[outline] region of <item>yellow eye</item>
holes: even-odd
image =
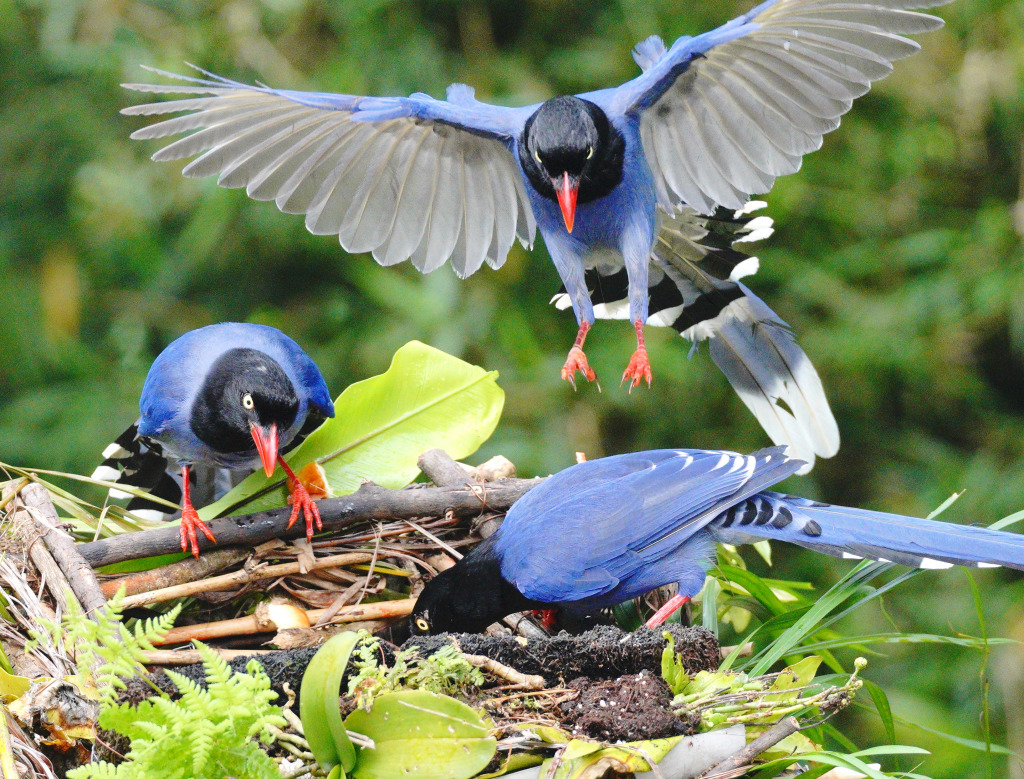
[[[429,631],[430,625],[428,621],[421,617],[415,620],[416,628],[424,632]]]
[[[588,159],[588,160],[592,158],[594,153],[594,147],[589,145],[586,159]]]
[[[254,401],[250,393],[245,393],[242,398],[242,404],[244,408],[250,410],[254,408]]]
[[[538,164],[542,164],[541,157],[540,159],[539,151],[535,150],[534,149],[533,155]]]

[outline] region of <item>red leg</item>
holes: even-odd
[[[634,322],[637,335],[637,349],[633,354],[628,365],[623,374],[622,381],[630,380],[630,390],[640,384],[641,379],[645,379],[649,387],[652,381],[652,373],[644,338],[644,324],[638,320]]]
[[[314,522],[317,530],[322,530],[322,523],[319,511],[314,500],[310,496],[306,488],[282,457],[278,455],[278,462],[287,475],[293,508],[287,527],[291,528],[297,520],[300,511],[303,513],[306,525],[306,534],[307,540],[311,540],[314,532]]]
[[[537,609],[531,611],[531,614],[539,620],[544,628],[546,630],[550,632],[557,623],[557,610],[553,609]]]
[[[580,325],[573,347],[569,351],[566,361],[561,371],[561,378],[570,382],[576,390],[575,377],[576,371],[580,371],[588,381],[596,380],[596,375],[589,365],[582,348],[587,334],[591,326],[588,322],[584,321]]]
[[[215,537],[207,526],[200,518],[190,499],[190,475],[189,466],[185,465],[182,472],[183,479],[182,496],[182,514],[180,524],[180,538],[183,551],[190,551],[197,559],[199,555],[197,528],[203,533],[210,542],[216,543]]]
[[[646,623],[646,627],[653,628],[660,626],[676,611],[690,601],[690,597],[676,594],[657,611]]]

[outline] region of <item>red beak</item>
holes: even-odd
[[[577,198],[578,186],[578,182],[571,185],[569,175],[566,171],[563,176],[559,186],[557,179],[553,180],[557,194],[558,201],[562,212],[567,231],[571,233],[573,229]]]
[[[255,424],[251,424],[251,432],[261,461],[267,477],[271,477],[276,467],[278,452],[278,432],[276,424],[272,424],[267,428],[263,428]]]

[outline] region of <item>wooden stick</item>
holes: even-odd
[[[106,601],[92,567],[82,557],[75,542],[62,528],[62,522],[45,487],[37,483],[24,485],[17,498],[39,532],[41,538],[64,575],[76,597],[85,609],[90,612],[105,605]]]
[[[123,586],[127,596],[134,596],[140,593],[149,592],[203,579],[247,558],[251,551],[237,546],[209,551],[198,558],[191,557],[150,570],[134,573],[103,581],[100,586],[104,595],[109,599]]]
[[[741,769],[747,766],[758,756],[800,729],[799,722],[793,717],[787,717],[777,723],[730,757],[711,767],[701,774],[697,779],[723,779],[741,775],[745,772]]]
[[[38,570],[61,612],[67,612],[71,600],[81,609],[81,606],[63,572],[45,545],[29,512],[15,502],[16,492],[20,491],[16,485],[7,485],[3,491],[3,502],[9,507],[8,516],[20,541],[25,545],[28,557]],[[22,484],[20,488],[25,488],[28,484]]]
[[[513,683],[517,687],[530,690],[544,690],[545,684],[543,676],[524,674],[513,668],[489,657],[479,655],[463,654],[464,658],[474,666],[494,675]]]
[[[437,486],[441,487],[467,485],[471,485],[475,483],[468,473],[452,458],[443,449],[431,449],[424,453],[418,458],[417,463],[421,471]]]
[[[172,629],[159,641],[153,641],[154,646],[188,642],[196,639],[205,641],[211,639],[270,632],[275,632],[278,628],[272,621],[259,619],[256,615],[215,622],[184,626]],[[331,624],[404,617],[410,614],[416,599],[400,599],[402,600],[383,601],[342,607],[332,619]],[[319,617],[327,609],[316,609],[305,612],[311,624],[315,624]]]
[[[368,562],[373,556],[369,553],[347,553],[316,559],[313,565],[304,565],[300,561],[273,565],[265,565],[249,570],[245,569],[198,581],[194,581],[137,594],[124,599],[124,609],[162,602],[176,598],[187,597],[204,592],[221,590],[263,579],[272,578],[314,570],[351,564]]]
[[[466,487],[392,490],[367,482],[351,495],[317,501],[325,531],[337,531],[361,522],[422,517],[441,517],[449,511],[458,518],[474,517],[486,512],[505,512],[525,493],[540,483],[541,479],[508,479],[484,485],[474,485],[473,489]],[[92,567],[180,551],[179,528],[171,526],[124,534],[80,545],[77,549]],[[305,533],[299,522],[291,530],[287,529],[291,508],[284,508],[216,519],[208,523],[217,540],[216,546],[253,545],[278,537],[298,537]],[[200,536],[200,548],[211,548],[215,545]]]
[[[150,650],[143,652],[145,664],[168,666],[197,664],[203,661],[200,653],[196,650]],[[212,648],[220,657],[228,661],[241,657],[245,657],[272,654],[278,650],[249,649],[239,650],[232,649]]]

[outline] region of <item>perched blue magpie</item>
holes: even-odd
[[[832,505],[767,490],[799,469],[801,464],[777,446],[747,455],[724,451],[658,450],[632,453],[585,462],[559,472],[529,492],[512,507],[500,528],[451,568],[432,578],[419,597],[410,620],[415,633],[478,632],[507,614],[528,609],[562,608],[572,612],[589,612],[638,597],[659,586],[678,583],[678,593],[646,623],[653,628],[700,591],[718,543],[741,544],[766,539],[788,542],[838,557],[882,560],[923,568],[1010,566],[1024,571],[1024,536],[981,528]]]
[[[133,138],[160,138],[196,130],[153,155],[159,161],[200,155],[183,170],[189,176],[216,175],[224,187],[244,187],[254,199],[273,200],[282,211],[305,214],[307,228],[315,234],[335,234],[348,252],[370,252],[384,266],[408,260],[425,273],[449,260],[460,277],[473,273],[485,262],[499,268],[515,238],[530,246],[539,228],[580,326],[561,374],[594,378],[582,347],[604,297],[598,288],[608,276],[624,276],[628,316],[637,331],[637,347],[622,377],[633,386],[652,379],[644,338],[653,284],[668,276],[679,306],[694,301],[692,271],[654,254],[664,223],[683,209],[700,216],[741,211],[751,194],[768,192],[777,176],[797,171],[803,155],[818,148],[856,98],[920,46],[903,36],[938,29],[940,19],[908,9],[938,5],[945,0],[769,0],[705,35],[680,38],[668,49],[657,35],[639,43],[632,54],[643,73],[623,85],[518,108],[493,106],[476,100],[470,86],[452,85],[443,101],[418,93],[406,98],[314,93],[250,86],[204,72],[205,78],[179,77],[184,85],[128,84],[142,92],[187,94],[187,98],[126,108],[125,113],[143,115],[186,113],[135,132]],[[705,308],[687,311],[714,330],[719,312]],[[750,317],[735,303],[722,324]],[[755,341],[761,352],[771,351],[771,341]],[[672,325],[680,311],[662,315]],[[733,301],[745,294],[732,285]],[[792,380],[780,374],[773,386]]]
[[[197,528],[212,542],[215,537],[198,515],[191,501],[190,468],[198,463],[233,470],[253,470],[262,467],[269,478],[279,463],[287,475],[292,496],[291,528],[301,511],[306,523],[307,539],[322,526],[317,506],[281,455],[335,413],[332,401],[318,367],[296,342],[273,327],[242,323],[221,323],[190,331],[172,342],[156,359],[145,380],[140,401],[141,418],[104,451],[105,459],[93,476],[148,489],[168,500],[180,492],[166,471],[170,458],[181,466],[181,547],[199,557]],[[131,511],[158,505],[136,497],[128,506]]]

